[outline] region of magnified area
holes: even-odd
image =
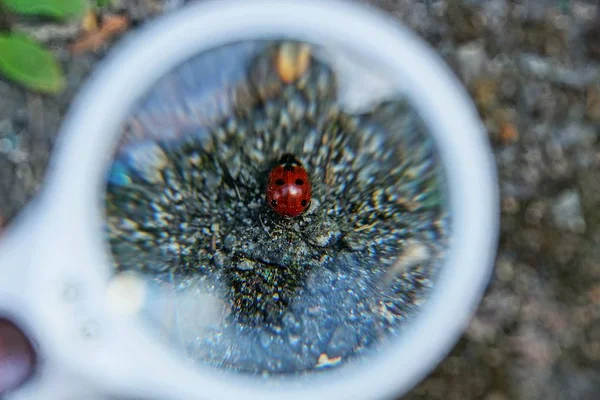
[[[382,70],[340,50],[290,41],[253,41],[224,46],[199,55],[169,73],[150,90],[123,125],[123,133],[108,174],[106,198],[107,236],[114,262],[114,278],[108,289],[109,299],[116,310],[143,318],[158,336],[199,364],[252,373],[294,373],[335,367],[357,359],[408,327],[429,295],[444,260],[450,230],[443,176],[434,145],[414,110]]]

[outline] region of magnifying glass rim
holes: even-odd
[[[65,120],[52,162],[40,207],[45,207],[45,223],[37,242],[38,258],[33,265],[44,263],[46,268],[32,283],[32,290],[42,290],[53,278],[56,282],[67,276],[85,281],[91,297],[88,310],[105,329],[112,329],[102,295],[108,276],[108,271],[98,271],[98,266],[109,265],[104,250],[101,226],[103,213],[100,201],[106,170],[120,131],[119,126],[136,103],[160,77],[195,54],[235,40],[269,37],[276,33],[314,43],[338,44],[374,61],[398,70],[398,79],[437,143],[448,181],[452,222],[452,234],[449,255],[433,294],[410,330],[384,353],[377,354],[364,366],[357,365],[314,376],[281,380],[276,387],[240,376],[238,380],[199,368],[193,371],[165,356],[155,370],[163,378],[148,383],[146,374],[130,372],[119,389],[137,391],[150,387],[153,391],[184,398],[195,394],[209,397],[279,398],[283,396],[294,399],[332,396],[336,398],[380,398],[405,392],[435,366],[457,340],[479,301],[489,278],[497,240],[498,222],[498,194],[493,160],[485,132],[468,96],[437,55],[405,28],[369,8],[337,1],[254,0],[249,2],[214,1],[195,4],[138,32],[115,50],[81,92]],[[83,361],[72,356],[74,344],[60,348],[70,334],[66,328],[47,333],[45,343],[56,343],[54,351],[91,379],[97,378],[99,385],[108,375],[118,381],[116,359],[123,356],[115,353],[112,358],[98,356],[96,367],[92,369],[93,359]],[[60,302],[39,303],[40,318],[48,323],[65,317]],[[125,332],[130,346],[137,348],[135,328],[122,322],[116,331]],[[158,344],[145,341],[148,351]],[[56,235],[57,229],[66,235]]]

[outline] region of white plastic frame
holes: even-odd
[[[198,3],[156,22],[127,39],[100,68],[80,94],[65,121],[43,192],[0,241],[0,268],[13,278],[0,280],[0,298],[7,313],[16,314],[34,332],[47,368],[70,371],[82,385],[125,396],[180,399],[303,399],[330,398],[351,399],[386,398],[403,394],[421,379],[444,357],[459,337],[477,305],[488,282],[496,246],[498,226],[497,186],[493,160],[487,137],[468,96],[437,55],[407,29],[372,9],[335,1],[256,0],[252,1],[217,1]],[[283,35],[325,45],[338,45],[393,72],[435,138],[448,179],[453,234],[448,259],[435,290],[413,328],[384,351],[361,364],[313,376],[268,380],[231,375],[208,369],[192,368],[178,355],[161,346],[132,322],[109,315],[103,295],[109,278],[109,261],[102,232],[104,176],[123,120],[142,95],[165,73],[197,53],[231,42],[253,38],[270,38]],[[50,398],[43,376],[15,394],[13,398]]]

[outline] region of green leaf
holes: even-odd
[[[84,12],[86,4],[86,0],[0,0],[0,2],[3,2],[7,8],[15,13],[26,15],[44,16],[62,19],[70,16],[79,15]]]
[[[96,3],[97,7],[102,8],[110,6],[112,2],[112,0],[97,0]]]
[[[32,90],[49,93],[58,93],[64,89],[66,82],[58,62],[52,53],[43,49],[34,41],[22,34],[14,33],[6,35],[0,35],[0,73],[7,78],[19,83]]]

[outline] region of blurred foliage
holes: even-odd
[[[107,7],[112,4],[112,0],[96,0],[96,6],[99,8]]]
[[[2,33],[0,37],[0,73],[6,78],[21,84],[31,90],[48,93],[57,93],[63,90],[65,86],[65,79],[58,61],[51,52],[47,51],[30,38],[22,34],[10,33]],[[28,16],[48,17],[61,20],[71,17],[77,17],[83,14],[87,5],[86,0],[0,0],[0,13],[8,11],[17,14]]]
[[[42,16],[62,19],[83,14],[86,7],[86,0],[2,0],[7,9],[15,13],[23,15]]]
[[[56,93],[62,91],[65,86],[65,79],[58,63],[53,54],[43,48],[37,43],[25,35],[16,33],[0,35],[0,71],[6,78],[20,83],[26,87],[33,90],[50,93]]]

